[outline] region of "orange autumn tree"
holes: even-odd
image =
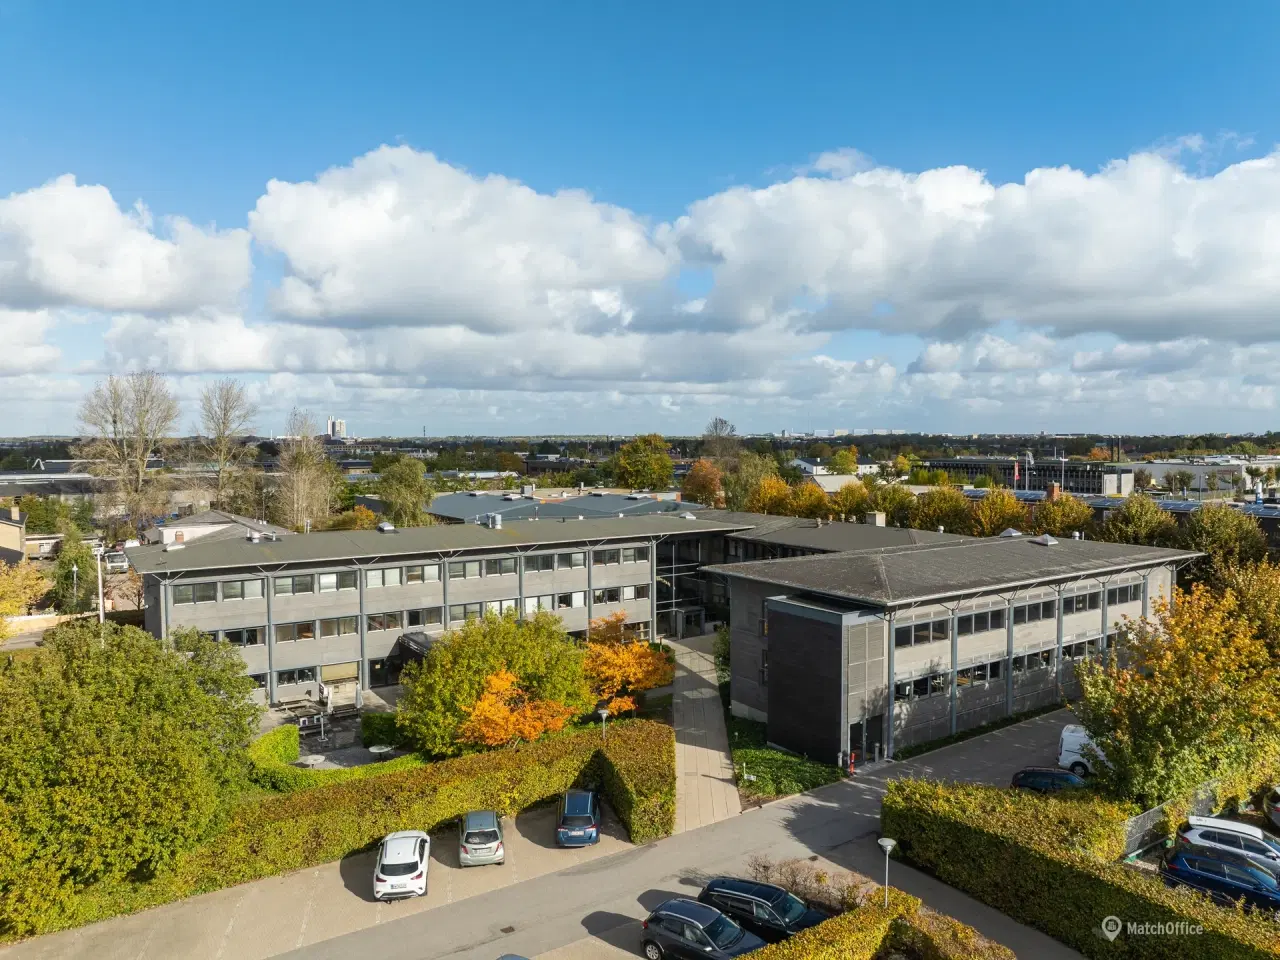
[[[574,711],[558,701],[531,699],[519,686],[518,677],[504,667],[486,678],[484,692],[470,709],[468,718],[462,726],[458,737],[464,742],[494,747],[508,745],[515,742],[535,740],[547,732],[561,730]]]
[[[586,650],[585,672],[593,691],[600,700],[605,701],[611,715],[634,711],[637,705],[632,694],[671,683],[673,669],[663,653],[647,644],[629,639],[625,632],[626,612],[620,611],[610,616],[592,620],[590,626],[590,638]]]

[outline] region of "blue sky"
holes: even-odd
[[[695,204],[739,187],[761,188],[792,180],[824,153],[852,147],[866,157],[860,167],[914,173],[958,166],[985,173],[988,186],[1021,182],[1031,169],[1066,167],[1094,176],[1106,164],[1199,135],[1191,149],[1160,152],[1191,177],[1205,178],[1243,160],[1269,156],[1276,141],[1280,68],[1273,53],[1280,8],[1268,3],[1233,3],[1228,14],[1191,3],[933,4],[557,3],[453,4],[102,4],[0,0],[0,197],[23,194],[63,174],[108,188],[122,212],[141,199],[158,221],[150,232],[167,239],[164,216],[180,216],[203,228],[244,229],[269,180],[302,185],[385,144],[408,146],[481,179],[490,173],[522,182],[543,195],[574,188],[631,213],[650,231],[674,223]],[[549,398],[546,408],[522,410],[503,382],[400,384],[440,411],[439,431],[694,429],[721,405],[751,429],[795,428],[760,393],[681,378],[663,392],[640,390],[563,414],[562,391],[590,398],[579,377],[544,369],[534,391]],[[821,396],[836,425],[935,427],[939,429],[1088,429],[1100,411],[1082,404],[1066,414],[976,396],[958,406],[944,392],[904,388],[907,366],[939,337],[933,325],[900,329],[855,318],[815,341],[804,323],[789,330],[801,338],[778,348],[798,358],[820,354],[845,363],[880,357],[898,373],[890,402],[863,388]],[[65,291],[49,296],[48,308],[82,312],[51,319],[47,339],[62,359],[16,375],[62,378],[54,397],[71,398],[71,382],[138,359],[111,353],[109,332],[130,304]],[[962,353],[982,334],[1025,349],[1017,338],[1046,336],[1066,355],[1167,341],[1098,319],[1070,332],[1017,316],[1007,337],[995,323],[938,341]],[[245,324],[266,328],[281,318],[270,296],[282,276],[299,270],[297,246],[264,243],[256,228],[252,242],[253,278],[235,297]],[[1124,429],[1166,430],[1181,416],[1189,428],[1262,429],[1271,401],[1253,394],[1251,402],[1210,410],[1151,405]],[[683,261],[672,268],[677,289],[723,286],[726,304],[743,301],[720,280],[707,282],[705,265]],[[1171,342],[1202,335],[1229,351],[1260,338],[1234,329],[1221,336],[1192,327],[1172,330]],[[414,428],[376,406],[360,409],[354,420],[367,432]],[[1262,387],[1224,359],[1218,368],[1194,371],[1200,384],[1230,373],[1240,388]],[[828,299],[809,282],[770,294],[772,303]],[[368,330],[387,321],[348,312],[321,327]],[[59,399],[37,414],[47,428],[68,427],[69,407]],[[210,372],[174,366],[179,377],[228,371],[264,383],[270,373],[224,365]],[[779,388],[809,420],[815,398],[795,396]],[[177,312],[153,305],[140,311],[156,323]],[[324,375],[351,378],[377,370],[355,366]],[[701,241],[722,235],[723,222],[697,231]],[[554,337],[559,330],[535,325],[525,336]],[[942,373],[982,373],[953,365]]]

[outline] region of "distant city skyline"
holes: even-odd
[[[1280,68],[1271,49],[1280,7],[1244,1],[1230,18],[1190,3],[960,9],[741,6],[733,18],[710,6],[532,8],[504,2],[483,17],[406,3],[308,13],[231,1],[210,11],[71,3],[0,5],[0,236],[0,411],[10,430],[72,434],[80,397],[105,373],[152,367],[172,376],[189,430],[201,387],[215,376],[241,376],[260,409],[259,434],[282,433],[291,406],[344,420],[360,435],[693,434],[720,415],[746,433],[883,428],[935,432],[1242,432],[1267,430],[1280,407],[1280,150]]]

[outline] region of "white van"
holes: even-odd
[[[1095,752],[1101,755],[1101,751],[1094,744],[1083,726],[1074,724],[1064,726],[1060,735],[1058,762],[1059,767],[1070,771],[1078,776],[1094,773],[1093,761],[1083,753],[1085,747],[1092,747]]]

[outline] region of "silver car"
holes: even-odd
[[[461,866],[500,864],[505,861],[505,852],[501,820],[495,811],[474,811],[464,815],[459,821],[459,861]]]

